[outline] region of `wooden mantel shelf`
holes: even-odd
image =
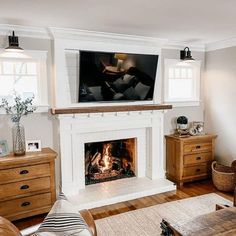
[[[58,114],[66,114],[85,113],[95,113],[112,112],[116,112],[135,111],[154,110],[161,110],[172,109],[172,105],[160,104],[158,105],[140,105],[120,106],[103,106],[85,107],[63,108],[59,108],[51,109],[51,113],[55,115]]]

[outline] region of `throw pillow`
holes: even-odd
[[[92,234],[90,231],[88,226],[78,211],[74,208],[72,204],[66,200],[57,200],[48,215],[43,222],[36,233],[31,236],[57,236],[55,235],[62,236],[73,236],[91,236]]]
[[[123,78],[123,81],[127,84],[133,83],[132,82],[135,78],[135,76],[127,74],[125,74]]]
[[[113,82],[112,86],[115,90],[117,92],[122,93],[128,86],[126,82],[121,79],[123,78],[121,78],[117,79],[117,80]]]
[[[123,93],[125,97],[129,100],[140,100],[140,97],[139,96],[133,87],[128,88],[124,93]]]
[[[146,97],[151,87],[143,84],[144,83],[139,82],[135,87],[136,88],[134,88],[136,92],[139,96],[141,100],[144,100]]]

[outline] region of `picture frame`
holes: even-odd
[[[8,144],[6,140],[0,140],[0,157],[4,157],[8,155],[9,153]]]
[[[193,121],[192,126],[193,130],[195,130],[197,136],[198,135],[203,135],[204,133],[204,122],[200,121]]]
[[[26,140],[26,152],[38,152],[42,150],[41,145],[41,140]]]

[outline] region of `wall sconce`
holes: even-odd
[[[117,60],[117,71],[121,71],[122,69],[123,61],[127,58],[127,54],[121,53],[115,53],[115,56],[114,56]]]
[[[19,37],[15,36],[15,34],[13,30],[12,36],[8,36],[9,46],[5,48],[6,51],[13,52],[20,52],[24,50],[20,47],[19,46],[18,38]]]
[[[185,47],[183,51],[182,49],[180,52],[180,59],[186,61],[193,61],[194,60],[191,55],[191,51],[190,51],[189,47]]]

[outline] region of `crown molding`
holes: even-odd
[[[79,40],[94,41],[98,42],[102,41],[102,42],[106,41],[114,43],[121,43],[122,41],[133,44],[135,41],[138,45],[143,44],[153,46],[161,47],[168,41],[165,39],[150,37],[135,35],[120,34],[114,33],[104,32],[92,31],[75,29],[50,27],[49,29],[54,39],[64,39]]]
[[[236,37],[234,37],[232,38],[223,40],[210,43],[206,44],[206,49],[207,53],[209,51],[219,50],[222,49],[236,46]]]
[[[41,27],[24,26],[18,25],[0,24],[0,35],[2,35],[7,36],[11,34],[13,30],[14,30],[17,36],[22,37],[38,38],[45,39],[51,39],[51,37],[49,33],[47,28]]]
[[[120,34],[104,32],[92,31],[74,29],[70,29],[50,27],[49,29],[53,38],[56,39],[69,39],[76,40],[97,41],[95,42],[101,41],[103,42],[107,40],[107,41],[115,43],[117,42],[119,43],[122,41],[133,44],[134,42],[140,45],[140,44],[154,46],[161,48],[170,49],[175,49],[180,50],[187,46],[192,48],[191,49],[191,50],[196,51],[200,51],[204,52],[205,50],[205,45],[203,44],[190,44],[186,42],[176,41],[174,41],[166,39],[151,37],[135,35]]]
[[[168,42],[162,47],[165,49],[171,49],[182,50],[186,47],[188,47],[193,51],[205,52],[205,44],[195,44],[197,43],[192,44],[187,42],[181,41],[172,40],[168,40]]]

